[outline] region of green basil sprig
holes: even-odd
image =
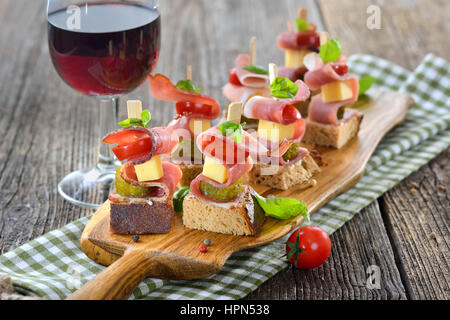
[[[180,80],[176,85],[177,88],[181,90],[190,92],[195,93],[200,93],[202,90],[202,88],[196,88],[195,84],[190,80]]]
[[[305,20],[301,18],[296,18],[296,22],[297,30],[300,31],[308,30],[309,26],[308,22]]]
[[[242,67],[243,69],[251,72],[257,74],[267,75],[270,73],[267,70],[260,66],[254,65],[249,65]]]
[[[295,96],[299,90],[297,85],[293,82],[287,78],[283,77],[279,77],[275,78],[270,87],[271,91],[271,95],[276,98],[285,99],[291,98]]]
[[[173,198],[174,211],[177,213],[183,213],[183,203],[184,199],[188,194],[190,192],[190,188],[187,186],[181,188],[176,192],[174,193]]]
[[[269,216],[276,219],[283,220],[289,219],[297,216],[302,215],[308,223],[310,220],[308,209],[304,201],[300,201],[296,199],[290,198],[265,198],[259,195],[255,192],[254,196],[265,213]]]
[[[336,62],[339,58],[341,56],[342,50],[342,46],[340,40],[337,38],[333,38],[329,40],[324,44],[320,46],[320,56],[323,62]]]
[[[234,141],[239,144],[243,143],[242,142],[242,134],[244,130],[243,128],[246,124],[247,123],[237,124],[233,122],[227,121],[222,123],[218,126],[219,133],[220,132],[223,136],[227,136],[234,135]]]
[[[149,128],[148,124],[151,120],[151,115],[149,111],[148,110],[144,110],[141,114],[141,119],[130,119],[130,118],[120,122],[117,124],[121,127],[126,128],[134,126],[141,126],[139,127]]]
[[[374,77],[370,76],[364,76],[359,79],[359,96],[361,96],[365,94],[378,79]]]

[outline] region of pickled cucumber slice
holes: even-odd
[[[221,188],[217,188],[208,183],[202,181],[200,184],[200,190],[202,194],[209,198],[219,201],[229,201],[234,199],[238,197],[242,191],[243,184],[243,180],[242,178],[230,186],[222,189]]]
[[[299,149],[299,144],[297,143],[295,143],[290,146],[290,147],[283,156],[282,155],[284,161],[289,161],[295,158],[299,154],[298,147]]]
[[[115,188],[117,193],[123,196],[136,197],[144,197],[149,194],[149,188],[137,186],[134,186],[128,183],[121,177],[120,172],[120,171],[122,167],[118,167],[116,171],[115,180]]]

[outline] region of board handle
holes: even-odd
[[[66,300],[127,300],[132,293],[149,272],[157,263],[153,258],[154,254],[145,251],[135,250],[127,250],[123,256],[71,295]]]

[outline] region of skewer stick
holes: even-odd
[[[256,37],[252,37],[250,41],[250,65],[256,65],[256,55],[257,41]]]
[[[330,40],[330,36],[328,32],[324,31],[323,31],[321,32],[320,33],[320,44],[322,45],[329,41]]]
[[[234,102],[229,105],[228,110],[227,117],[227,121],[234,122],[232,123],[240,124],[241,122],[241,118],[243,106],[243,103],[241,102]]]
[[[127,103],[128,118],[131,119],[141,119],[142,109],[142,102],[139,100],[128,100]]]
[[[294,32],[295,30],[294,26],[291,20],[287,20],[288,31],[290,32]]]
[[[186,70],[187,76],[187,80],[191,80],[192,82],[192,65],[188,65]]]
[[[298,17],[306,21],[307,21],[308,16],[308,12],[306,8],[299,8],[297,12]]]
[[[278,76],[278,69],[276,64],[272,63],[270,63],[269,66],[269,75],[270,83],[274,83],[273,82]]]

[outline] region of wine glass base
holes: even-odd
[[[98,209],[108,197],[115,178],[115,172],[112,168],[109,170],[103,170],[97,167],[94,167],[73,172],[66,176],[58,185],[58,192],[64,199],[73,204],[80,207],[92,209]]]

